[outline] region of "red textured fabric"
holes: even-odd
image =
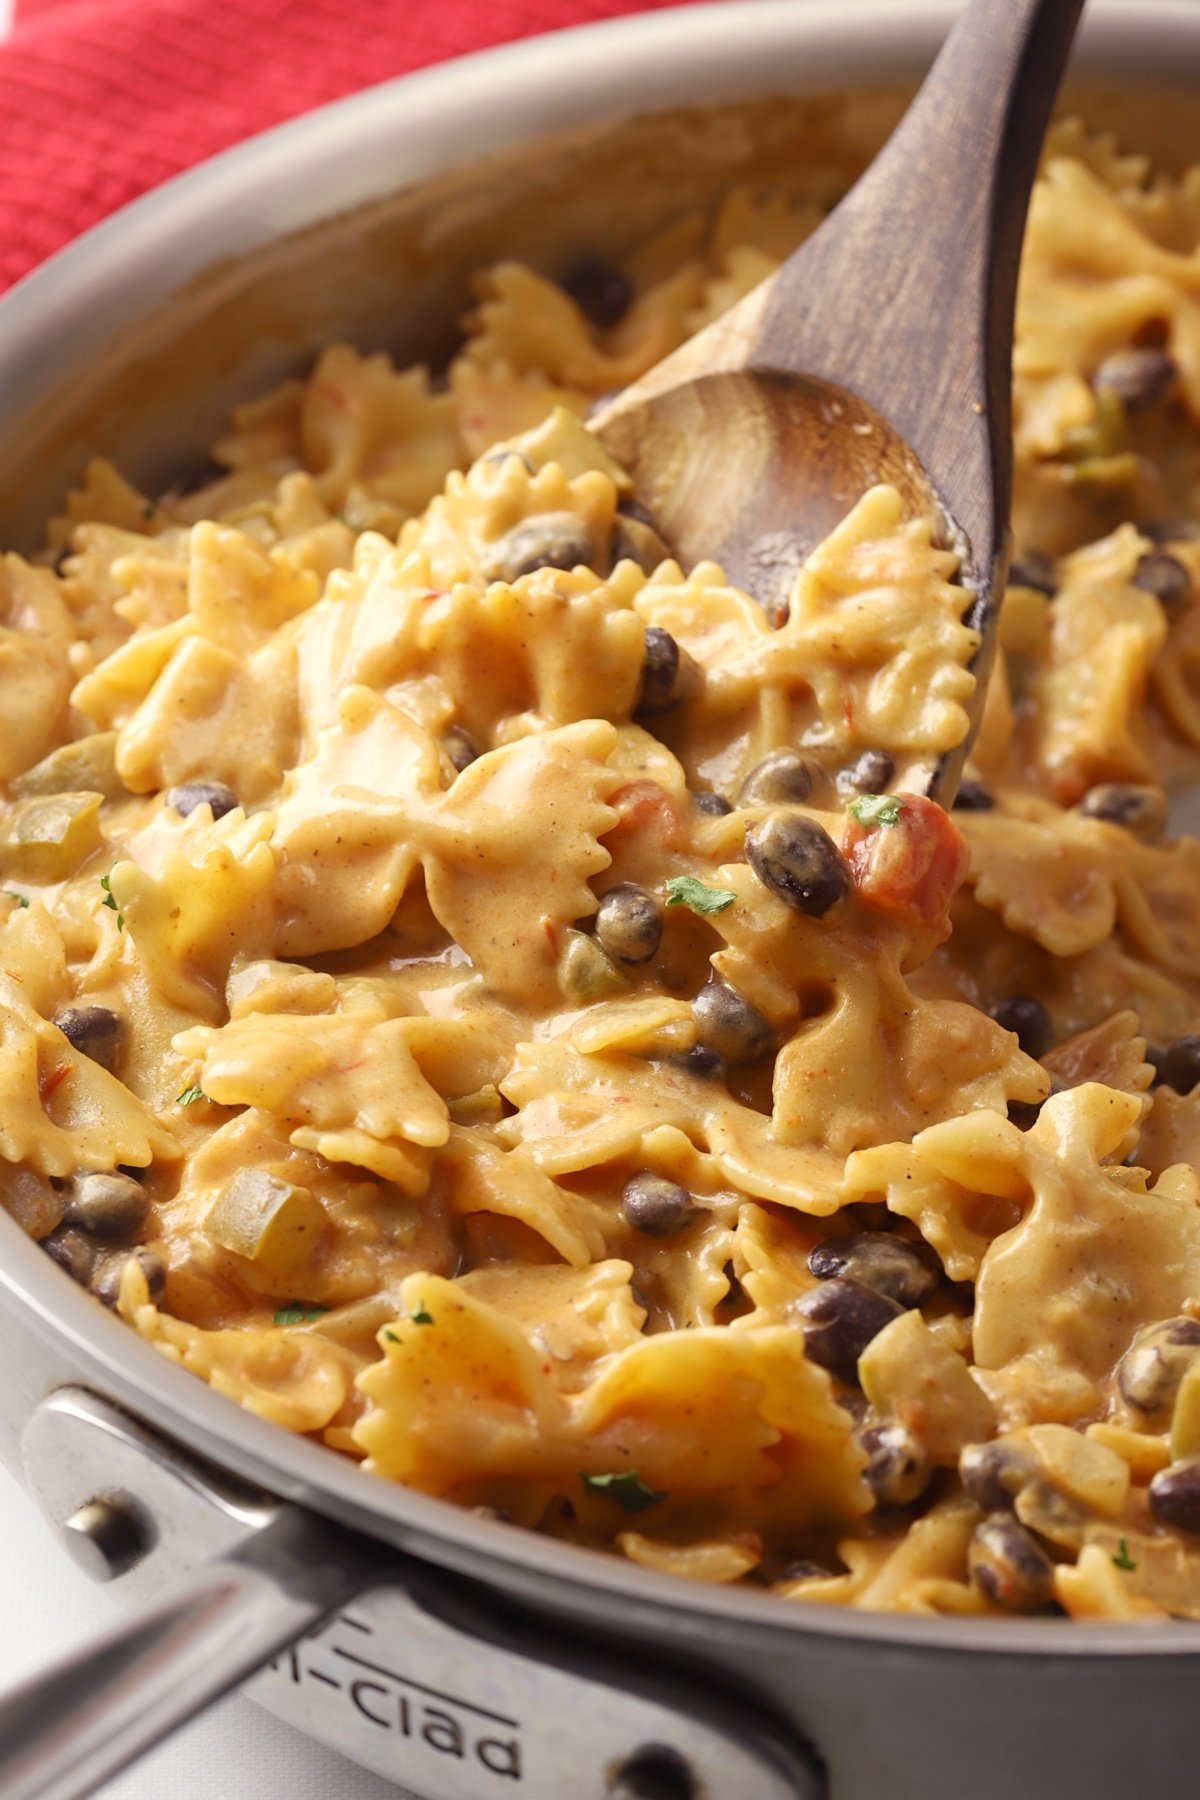
[[[675,4],[677,0],[19,0],[13,34],[0,47],[0,290],[87,227],[150,187],[247,136],[365,86],[467,52],[572,24]]]

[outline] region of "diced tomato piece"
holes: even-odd
[[[842,847],[861,898],[885,910],[913,916],[923,924],[948,932],[947,913],[949,904],[966,875],[970,860],[969,847],[950,817],[937,803],[916,794],[901,793],[895,796],[900,808],[895,824],[862,825],[851,813]]]
[[[616,791],[608,801],[620,815],[618,821],[605,835],[605,842],[611,844],[615,839],[636,837],[663,850],[678,848],[684,840],[683,823],[667,792],[658,783],[648,780],[640,780],[629,783]]]

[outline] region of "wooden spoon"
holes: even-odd
[[[980,633],[971,731],[966,742],[936,761],[917,758],[898,770],[892,784],[951,802],[981,711],[1007,569],[1012,471],[1010,382],[1016,283],[1025,218],[1040,149],[1084,0],[969,0],[918,95],[880,155],[816,233],[775,273],[726,314],[597,411],[588,423],[632,475],[636,494],[685,568],[711,558],[770,611],[781,603],[798,566],[872,485],[885,481],[898,489],[910,514],[928,516],[961,558],[961,580],[970,592],[967,622]]]

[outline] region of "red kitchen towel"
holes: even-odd
[[[106,214],[193,163],[259,131],[357,89],[453,56],[560,27],[671,4],[677,0],[18,0],[14,30],[0,48],[0,290]]]

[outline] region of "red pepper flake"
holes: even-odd
[[[348,400],[342,389],[334,384],[324,381],[314,382],[314,390],[331,405],[339,411],[345,411],[348,406]]]
[[[550,915],[543,915],[540,920],[540,924],[552,950],[556,955],[558,951],[558,928],[555,920]]]
[[[39,1084],[39,1095],[43,1105],[71,1072],[72,1067],[71,1063],[63,1063],[56,1066],[50,1074],[40,1079]]]

